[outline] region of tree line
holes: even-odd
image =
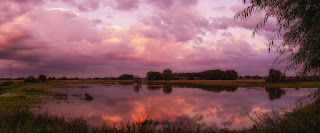
[[[145,78],[148,80],[167,80],[165,81],[172,80],[221,80],[254,79],[265,79],[266,82],[298,82],[300,81],[305,82],[320,81],[320,76],[318,75],[304,76],[300,76],[298,75],[294,77],[288,77],[283,73],[279,70],[271,68],[270,70],[269,68],[268,76],[261,76],[257,75],[253,76],[238,76],[238,73],[234,70],[229,70],[223,71],[219,69],[211,70],[207,70],[202,72],[186,73],[174,73],[169,69],[165,69],[162,73],[160,72],[154,71],[150,71],[147,73]],[[15,79],[18,80],[24,80],[24,82],[34,82],[50,80],[79,80],[79,78],[78,77],[72,78],[68,78],[64,76],[59,78],[52,77],[48,77],[45,75],[39,75],[37,79],[33,76],[28,76],[27,78],[21,77]],[[91,79],[98,80],[100,79],[105,80],[135,80],[133,81],[139,83],[141,82],[141,78],[139,76],[135,76],[130,74],[123,74],[118,77],[98,78],[93,78]],[[4,79],[0,79],[1,80],[10,80],[12,79],[2,78]],[[92,78],[88,78],[89,80]]]
[[[168,69],[165,69],[162,73],[155,71],[149,71],[146,76],[146,79],[151,80],[236,80],[238,77],[238,73],[234,70],[229,70],[223,71],[219,69],[211,70],[207,70],[202,72],[192,73],[172,73],[172,70]]]

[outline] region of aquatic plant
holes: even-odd
[[[94,100],[93,99],[93,98],[90,94],[86,93],[85,94],[85,100],[88,101]]]

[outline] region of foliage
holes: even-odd
[[[119,76],[119,80],[133,80],[134,79],[134,75],[126,74],[122,74],[124,75]]]
[[[48,77],[48,80],[56,80],[56,78],[54,77]]]
[[[269,82],[279,82],[283,81],[285,77],[284,74],[281,73],[281,71],[271,68],[272,69],[269,69],[268,79],[267,77],[266,81]]]
[[[236,80],[238,77],[238,75],[236,71],[234,70],[226,70],[224,75],[225,75],[224,79],[227,80]]]
[[[88,101],[92,101],[93,99],[93,98],[90,94],[86,93],[85,94],[85,100]]]
[[[147,77],[145,77],[149,80],[162,80],[163,78],[163,76],[160,72],[150,71],[147,73]]]
[[[64,76],[59,79],[61,80],[68,80],[68,78]]]
[[[201,79],[212,80],[236,80],[238,77],[238,75],[236,71],[234,70],[229,70],[223,71],[219,69],[215,69],[217,70],[208,70],[201,73]]]
[[[302,74],[315,73],[320,73],[320,33],[319,35],[320,27],[320,1],[318,0],[254,0],[250,0],[251,5],[236,15],[235,18],[245,18],[249,17],[252,13],[256,12],[265,11],[265,15],[263,20],[257,25],[253,34],[254,35],[267,21],[271,17],[275,17],[277,20],[277,25],[279,26],[279,30],[274,35],[270,42],[269,47],[269,52],[274,43],[274,41],[279,37],[282,41],[278,48],[279,54],[278,58],[280,62],[288,62],[290,63],[287,69],[296,69],[302,67]],[[243,0],[245,4],[247,0]]]
[[[99,126],[93,126],[89,125],[87,121],[83,118],[68,119],[64,117],[49,115],[48,113],[38,114],[33,113],[27,109],[18,109],[13,112],[7,112],[0,110],[2,112],[0,115],[0,132],[7,133],[29,132],[36,133],[50,132],[57,133],[118,133],[180,133],[184,132],[193,133],[199,133],[200,131],[199,125],[191,126],[193,125],[182,125],[178,124],[166,125],[161,126],[154,121],[151,120],[147,117],[144,121],[122,123],[120,126],[103,124]],[[211,128],[211,132],[213,131]]]
[[[286,111],[282,111],[282,115],[275,112],[274,111],[271,117],[270,115],[260,112],[257,113],[258,119],[251,119],[255,122],[256,128],[250,129],[246,132],[253,131],[264,132],[291,133],[296,133],[300,132],[309,133],[313,133],[320,132],[320,99],[317,99],[314,103],[310,104],[305,107],[301,108],[297,108],[295,109],[291,112]]]
[[[24,80],[25,83],[30,83],[37,82],[37,79],[36,78],[32,76],[29,76],[25,79]]]
[[[135,79],[133,79],[136,84],[140,84],[142,82],[141,79],[137,74],[134,78]]]
[[[39,81],[44,81],[48,78],[44,75],[39,75],[38,78]]]
[[[173,78],[172,70],[168,69],[165,69],[163,72],[163,79],[166,81],[172,80]]]

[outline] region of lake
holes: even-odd
[[[44,104],[43,108],[51,114],[58,115],[62,115],[68,118],[82,117],[86,119],[90,125],[99,125],[103,123],[111,124],[116,123],[124,123],[136,121],[142,121],[148,117],[155,121],[162,122],[176,122],[180,124],[190,124],[199,125],[202,127],[225,128],[232,129],[241,129],[250,127],[254,124],[248,116],[256,118],[256,112],[271,113],[274,111],[279,113],[280,108],[292,109],[301,103],[296,100],[308,95],[317,90],[310,88],[275,88],[253,87],[218,87],[209,86],[205,87],[187,86],[169,86],[127,85],[86,85],[90,87],[84,88],[76,87],[68,89],[57,89],[56,92],[64,93],[68,94],[68,100],[58,100],[50,101]],[[86,101],[83,97],[86,92],[95,98],[90,101]],[[312,102],[309,100],[304,100],[303,103]]]

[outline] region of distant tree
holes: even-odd
[[[68,80],[68,78],[64,76],[61,78],[59,79],[63,80]]]
[[[261,79],[263,77],[258,76],[260,75],[256,75],[251,78],[253,79]]]
[[[126,74],[122,74],[124,75],[119,76],[119,80],[133,80],[134,79],[134,75]]]
[[[145,77],[149,80],[162,80],[163,78],[163,76],[160,72],[150,71],[147,73],[147,77]]]
[[[25,79],[24,80],[25,83],[30,83],[37,82],[37,79],[36,78],[32,76],[29,76]]]
[[[225,72],[224,79],[229,80],[236,80],[238,77],[238,75],[236,71],[234,70],[226,70]]]
[[[133,79],[136,84],[140,84],[142,82],[140,77],[137,75],[133,77],[135,78]]]
[[[281,71],[271,68],[272,69],[269,69],[268,79],[267,77],[266,81],[269,82],[278,82],[282,81],[284,77],[282,73],[281,72]]]
[[[163,72],[163,79],[166,81],[172,80],[173,79],[173,75],[172,70],[168,69],[165,69]]]
[[[75,77],[75,80],[79,80],[79,78],[77,77]]]
[[[54,77],[52,77],[51,80],[56,80],[56,78]]]
[[[38,78],[39,81],[44,81],[48,78],[44,75],[39,75]]]
[[[219,69],[215,69],[217,70],[208,70],[203,72],[203,76],[204,75],[206,80],[220,80],[224,79],[225,72]]]
[[[17,80],[24,80],[26,78],[22,77],[18,77]]]

